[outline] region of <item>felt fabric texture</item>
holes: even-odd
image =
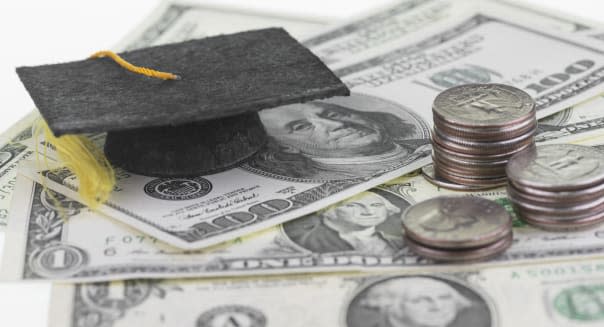
[[[250,157],[266,144],[268,138],[257,112],[212,121],[191,123],[177,127],[157,127],[138,130],[108,132],[105,145],[105,153],[111,164],[137,174],[156,177],[180,177],[205,175],[219,172],[230,168]]]
[[[55,135],[101,132],[122,131],[164,126],[169,127],[239,115],[277,106],[339,95],[349,95],[349,90],[316,56],[280,28],[271,28],[207,38],[125,52],[120,54],[126,60],[135,65],[180,75],[182,80],[160,80],[127,71],[109,58],[91,59],[68,63],[30,67],[17,68],[18,75],[33,99],[40,112]]]

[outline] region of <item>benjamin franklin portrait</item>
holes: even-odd
[[[373,283],[364,289],[353,298],[346,313],[347,327],[365,327],[370,326],[383,327],[490,327],[492,322],[492,314],[486,302],[477,292],[458,282],[448,279],[431,276],[399,276]]]
[[[412,161],[417,154],[428,151],[429,137],[428,127],[416,114],[394,103],[374,97],[353,93],[350,97],[337,97],[325,100],[284,106],[261,111],[260,117],[269,136],[269,142],[265,149],[260,151],[244,168],[263,172],[275,176],[318,181],[363,178],[369,177],[396,169]]]
[[[346,252],[380,256],[394,256],[404,248],[402,232],[401,213],[410,205],[407,201],[389,192],[378,189],[372,189],[324,209],[316,213],[285,223],[283,229],[286,235],[297,245],[315,253],[327,253]]]

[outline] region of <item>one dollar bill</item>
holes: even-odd
[[[357,275],[331,275],[205,280],[170,280],[160,281],[138,280],[88,284],[56,285],[52,293],[49,323],[51,327],[124,326],[216,326],[365,327],[426,326],[460,327],[565,326],[601,326],[604,322],[604,260],[593,260],[531,266],[514,266],[496,269],[471,269],[463,272],[438,274],[422,273],[411,274],[389,273]]]
[[[33,135],[33,126],[34,122],[39,116],[38,112],[34,111],[27,115],[6,131],[0,135],[0,229],[6,226],[9,213],[9,209],[16,182],[16,177],[19,164],[23,161],[29,159],[33,159],[36,150],[28,144]]]

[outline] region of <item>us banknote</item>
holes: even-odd
[[[93,281],[132,278],[163,278],[233,276],[386,269],[425,270],[438,270],[453,269],[457,266],[438,264],[417,256],[408,250],[403,241],[401,213],[412,204],[440,195],[478,196],[494,200],[504,206],[514,217],[514,244],[505,254],[484,264],[492,266],[583,257],[584,258],[604,255],[604,225],[580,232],[552,233],[533,228],[517,218],[504,188],[477,192],[456,192],[435,187],[418,174],[412,174],[388,182],[320,211],[266,230],[198,251],[182,251],[110,218],[92,212],[81,204],[59,193],[44,188],[39,184],[22,176],[19,179],[6,237],[4,257],[0,276],[6,280],[42,280]],[[595,146],[604,146],[604,132],[588,139],[582,134],[560,138],[557,142],[580,143]],[[346,233],[344,224],[363,226],[357,233]],[[369,225],[362,223],[367,215],[375,217]]]
[[[335,24],[313,36],[304,39],[304,44],[310,48],[325,62],[332,65],[369,51],[376,47],[397,45],[405,42],[407,37],[417,31],[428,29],[440,22],[470,11],[475,11],[481,8],[492,11],[503,12],[509,17],[513,17],[515,21],[524,21],[543,28],[576,34],[581,38],[583,34],[597,30],[597,23],[564,14],[507,1],[471,0],[405,0],[394,2],[387,6],[340,23]]]
[[[543,142],[554,141],[560,143],[574,143],[593,138],[604,134],[604,97],[597,97],[597,98],[582,104],[574,108],[565,110],[549,117],[539,120],[537,133],[535,138],[536,142]]]
[[[601,326],[604,322],[604,263],[602,259],[530,266],[514,266],[496,269],[481,269],[473,267],[466,271],[436,274],[427,272],[407,274],[395,273],[305,276],[206,280],[172,280],[158,281],[141,280],[53,286],[49,319],[50,327],[127,326],[250,326],[382,327],[438,326],[446,327],[579,326]]]
[[[6,226],[9,213],[9,208],[16,181],[17,168],[22,161],[33,157],[35,152],[34,148],[29,146],[27,141],[31,139],[33,134],[33,124],[39,115],[35,112],[31,112],[6,131],[0,135],[0,229]]]
[[[405,42],[396,46],[376,48],[362,55],[334,65],[332,69],[344,82],[356,92],[376,96],[396,102],[417,112],[427,121],[432,121],[430,108],[433,100],[439,93],[450,87],[470,83],[500,83],[515,86],[528,92],[536,101],[538,118],[543,118],[601,94],[604,90],[604,68],[603,51],[592,43],[551,30],[548,32],[537,24],[518,20],[502,11],[493,10],[488,7],[481,7],[478,11],[442,22],[440,27],[418,32],[408,36]]]
[[[599,30],[604,26],[601,22],[583,17],[575,16],[566,12],[556,10],[535,5],[527,1],[521,0],[493,0],[485,2],[493,2],[505,7],[515,9],[520,15],[524,15],[529,19],[533,19],[530,17],[540,17],[540,21],[543,26],[547,26],[566,32],[581,34],[588,36]]]

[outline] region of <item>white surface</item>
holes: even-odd
[[[1,102],[0,109],[0,131],[3,131],[33,108],[33,103],[25,91],[14,72],[15,66],[32,65],[83,59],[97,50],[110,48],[152,10],[158,2],[138,0],[119,1],[115,0],[93,1],[60,0],[46,1],[3,0],[0,4],[0,43],[0,87]],[[46,283],[0,283],[0,326],[46,326],[50,285]],[[373,6],[387,4],[389,0],[306,0],[302,1],[286,0],[214,0],[201,3],[229,5],[300,15],[310,15],[326,19],[344,18],[350,15],[359,14]],[[572,15],[586,17],[598,21],[604,8],[604,2],[593,0],[527,0],[527,2],[567,12]],[[0,231],[0,251],[3,247],[4,237]]]

